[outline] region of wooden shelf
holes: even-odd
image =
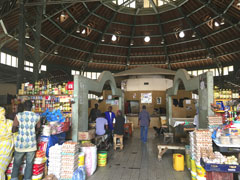
[[[55,94],[57,95],[53,94],[44,95],[46,94],[42,95],[37,94],[35,95],[16,95],[19,96],[72,96],[72,94]]]

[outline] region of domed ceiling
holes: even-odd
[[[44,12],[42,22],[40,47],[42,60],[43,64],[58,64],[81,70],[101,70],[121,71],[143,65],[152,65],[156,67],[167,68],[175,70],[180,68],[195,69],[200,69],[227,65],[239,61],[240,55],[240,2],[237,0],[103,0],[99,1],[95,0],[78,0],[74,1],[68,0],[59,1],[47,0],[47,4],[44,8]],[[19,17],[19,9],[16,4],[16,8],[2,15],[2,22],[8,34],[7,38],[13,39],[3,44],[2,47],[12,52],[17,52],[18,44],[18,36],[17,32]],[[35,11],[37,5],[41,5],[42,0],[28,0],[25,4],[26,15],[33,28],[30,30],[34,31],[34,21],[31,21],[31,16],[36,16]],[[26,39],[28,50],[33,53],[34,49],[34,45],[31,40],[33,37],[31,31],[27,31],[30,38]],[[0,33],[4,34],[4,28],[2,28]]]

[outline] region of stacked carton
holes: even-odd
[[[209,130],[195,130],[194,133],[194,150],[196,163],[200,163],[201,156],[202,157],[208,157],[210,152],[213,152],[212,142],[211,133]]]
[[[53,146],[49,149],[49,160],[48,175],[55,175],[56,178],[60,179],[61,166],[62,152],[62,145],[59,145],[57,144]]]
[[[61,164],[62,162],[61,171],[61,179],[64,180],[72,179],[74,172],[78,167],[78,162],[79,150],[78,150],[79,148],[77,143],[70,141],[66,141],[62,146],[62,159]]]

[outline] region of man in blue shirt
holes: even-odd
[[[142,110],[139,114],[139,118],[138,125],[140,124],[141,130],[141,141],[145,143],[147,142],[148,128],[150,124],[150,116],[146,109],[146,106],[144,105],[142,106]]]
[[[113,121],[115,118],[115,114],[116,113],[112,112],[112,106],[109,106],[108,109],[109,110],[105,112],[105,116],[108,122],[108,126],[110,138],[111,143],[113,140],[112,136],[113,128]]]

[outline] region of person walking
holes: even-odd
[[[144,105],[142,106],[142,110],[139,114],[138,126],[139,124],[141,128],[141,141],[145,143],[147,142],[148,128],[150,124],[150,116],[146,109],[146,106]]]
[[[13,164],[13,168],[11,176],[11,180],[18,180],[18,175],[20,166],[21,166],[24,155],[26,155],[26,166],[24,174],[24,180],[31,180],[32,178],[32,172],[33,162],[37,148],[36,136],[36,132],[35,128],[38,129],[40,128],[40,116],[37,114],[31,111],[32,107],[32,101],[28,100],[24,102],[24,111],[17,114],[14,120],[13,125],[12,131],[13,133],[17,131],[17,127],[19,126],[18,131],[18,135],[15,144],[14,160]]]
[[[14,148],[14,143],[12,131],[12,127],[13,121],[5,118],[5,109],[2,107],[0,107],[0,180],[5,180],[5,173],[9,164],[10,163],[12,159],[12,155]]]

